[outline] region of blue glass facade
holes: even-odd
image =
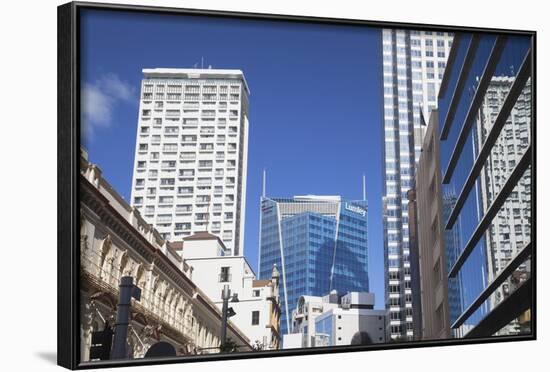
[[[462,310],[461,282],[460,278],[462,274],[460,273],[456,276],[448,279],[448,300],[450,320],[453,324],[460,315]],[[452,266],[456,261],[459,255],[458,249],[461,247],[460,236],[460,222],[457,222],[452,229],[446,230],[444,234],[446,253],[447,273],[451,270]],[[447,221],[453,208],[456,204],[456,195],[453,193],[448,193],[442,197],[443,220]]]
[[[334,289],[341,293],[352,291],[369,292],[368,270],[367,217],[367,201],[298,198],[290,199],[275,199],[263,198],[261,204],[261,227],[259,263],[259,278],[270,278],[273,263],[278,266],[282,276],[280,299],[282,307],[281,326],[281,334],[290,333],[291,315],[300,296],[305,295],[322,296]]]
[[[529,282],[531,270],[529,256],[514,267],[507,279],[501,282],[500,273],[520,254],[525,254],[524,248],[530,249],[531,235],[531,130],[531,38],[527,36],[505,36],[492,34],[461,34],[456,37],[454,45],[457,50],[453,60],[448,61],[447,80],[441,84],[446,87],[439,96],[441,144],[441,173],[443,177],[444,225],[449,274],[449,307],[451,315],[451,326],[456,335],[463,336],[483,323],[485,328],[492,311],[524,283]],[[515,334],[526,332],[525,323],[516,319],[500,330],[497,334]],[[501,283],[495,291],[484,291],[495,279]]]

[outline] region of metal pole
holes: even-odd
[[[124,359],[128,357],[127,344],[127,339],[129,319],[131,302],[131,298],[134,297],[139,301],[141,290],[133,284],[133,277],[129,276],[121,277],[121,281],[119,287],[119,302],[117,308],[117,317],[115,325],[114,342],[111,357],[111,359]]]
[[[221,326],[220,345],[220,352],[224,350],[222,350],[226,342],[227,322],[228,301],[230,296],[230,294],[229,285],[224,285],[222,296],[223,303],[222,310],[222,322]]]

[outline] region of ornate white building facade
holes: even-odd
[[[81,362],[90,361],[91,332],[103,330],[107,324],[112,326],[115,320],[120,278],[124,276],[133,276],[135,284],[142,290],[140,301],[132,301],[128,336],[129,358],[142,358],[150,346],[159,341],[166,341],[174,346],[178,355],[214,353],[219,351],[219,339],[221,323],[221,310],[192,282],[192,270],[151,225],[147,224],[136,209],[123,200],[101,175],[101,170],[83,156],[81,160],[80,193],[80,294],[81,332],[80,358]],[[227,333],[229,339],[239,346],[239,351],[251,351],[252,347],[249,340],[233,323],[229,322]]]

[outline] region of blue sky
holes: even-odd
[[[242,69],[251,90],[248,171],[244,254],[256,270],[258,246],[259,201],[262,185],[262,170],[267,168],[267,196],[284,197],[305,194],[329,194],[354,199],[362,198],[362,174],[366,173],[369,208],[369,272],[371,289],[376,295],[376,308],[382,308],[384,301],[382,221],[381,214],[382,171],[381,92],[381,41],[379,28],[289,23],[277,21],[262,21],[85,10],[81,16],[81,81],[86,104],[83,108],[82,142],[88,151],[91,161],[99,165],[106,179],[129,201],[138,114],[139,91],[142,68],[167,67],[191,68],[204,57],[205,67]]]

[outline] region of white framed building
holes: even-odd
[[[246,188],[248,131],[248,100],[249,90],[242,70],[153,68],[143,70],[137,131],[131,201],[149,223],[153,224],[163,238],[174,241],[201,231],[210,231],[221,237],[230,254],[242,254]]]
[[[418,161],[426,129],[422,122],[421,111],[424,118],[429,118],[431,110],[437,107],[437,97],[453,40],[453,34],[445,32],[391,29],[383,29],[382,33],[384,133],[384,171],[383,214],[385,269],[385,297],[386,307],[390,312],[390,332],[393,339],[413,339],[419,326],[413,322],[413,298],[419,296],[419,283],[411,282],[411,265],[410,260],[408,203],[407,192],[413,188],[415,177],[415,163]]]
[[[190,268],[193,280],[221,310],[223,304],[222,292],[225,285],[229,286],[232,295],[237,294],[239,302],[230,302],[229,306],[237,313],[229,320],[245,333],[254,347],[264,350],[278,349],[280,337],[279,330],[280,320],[279,285],[279,273],[275,265],[272,271],[271,279],[257,280],[254,272],[244,256],[237,256],[223,255],[226,250],[222,241],[216,236],[207,232],[201,232],[184,238],[181,242],[171,244],[171,248],[180,254],[185,262]]]

